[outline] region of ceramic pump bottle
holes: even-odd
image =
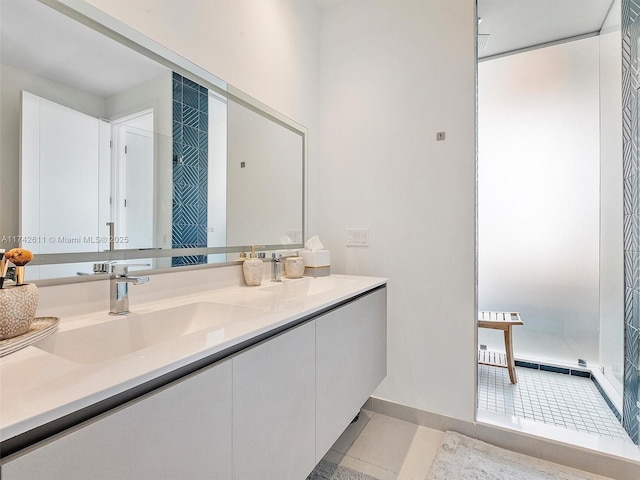
[[[265,248],[261,246],[252,246],[250,257],[243,261],[243,271],[245,282],[247,286],[260,286],[264,269],[263,261],[257,257],[255,252],[256,248]]]

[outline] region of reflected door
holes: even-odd
[[[149,248],[154,245],[154,154],[153,112],[147,111],[114,122],[113,126],[115,143],[114,148],[114,171],[112,203],[115,227],[114,249],[134,249]]]
[[[147,248],[153,245],[153,138],[151,133],[138,130],[128,130],[125,135],[126,142],[125,167],[125,183],[123,205],[123,217],[128,239],[122,241],[122,248]]]
[[[24,239],[23,246],[37,253],[56,253],[97,251],[101,249],[99,238],[107,233],[99,218],[99,204],[106,199],[108,191],[103,188],[99,176],[101,162],[108,162],[108,158],[103,158],[108,150],[110,131],[108,123],[29,93],[23,92],[21,140],[21,229]]]

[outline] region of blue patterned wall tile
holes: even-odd
[[[197,109],[199,108],[199,94],[197,90],[189,87],[185,85],[183,88],[183,99],[182,103]]]
[[[195,256],[190,256],[172,257],[172,266],[183,266],[196,265],[206,263],[206,256],[197,255]]]
[[[184,165],[180,164],[173,166],[173,181],[174,191],[176,187],[178,185],[186,185],[185,176]]]
[[[634,218],[625,217],[624,232],[625,265],[624,269],[625,293],[625,302],[624,395],[623,426],[635,443],[640,443],[639,435],[640,423],[638,419],[638,371],[636,367],[640,364],[640,347],[638,347],[638,319],[640,315],[638,276],[638,249],[640,225],[638,225],[637,216],[640,212],[638,188],[638,179],[640,155],[638,153],[638,88],[640,81],[638,58],[638,41],[640,37],[640,0],[621,0],[622,16],[621,34],[622,38],[622,79],[623,163],[624,180],[623,185],[623,210],[625,215],[633,215]]]
[[[174,76],[172,84],[172,90],[173,100],[177,102],[182,102],[183,94],[182,96],[183,87],[183,83],[180,76],[178,74],[179,79],[176,79],[176,75],[174,72]]]
[[[182,182],[186,185],[197,186],[198,182],[199,172],[197,166],[192,166],[182,165]]]
[[[637,444],[639,443],[639,424],[637,417],[639,410],[632,395],[630,395],[625,392],[623,395],[623,425],[632,440]]]
[[[206,179],[201,177],[200,180],[200,184],[197,190],[198,203],[203,207],[207,207],[208,197],[208,187]],[[206,208],[203,209],[206,210]]]
[[[198,185],[200,189],[204,189],[205,193],[207,192],[208,184],[208,171],[207,169],[202,167],[203,166],[199,166],[199,185]]]
[[[199,150],[195,147],[189,145],[185,145],[183,150],[183,165],[190,167],[199,167]]]
[[[184,187],[182,194],[183,201],[183,205],[197,205],[198,201],[198,188],[191,185],[188,185]]]
[[[183,204],[175,202],[173,203],[172,218],[172,243],[174,248],[178,248],[183,246],[182,235],[182,226],[185,222]]]
[[[637,239],[636,230],[634,227],[635,221],[638,217],[632,214],[625,214],[623,218],[623,229],[624,251],[633,250],[637,251]]]
[[[195,225],[187,223],[180,223],[176,225],[176,232],[179,237],[181,242],[181,246],[186,247],[190,246],[195,245],[196,232],[195,231]]]
[[[183,135],[182,139],[184,144],[197,148],[199,147],[198,138],[198,131],[196,128],[192,127],[182,124],[182,135]]]
[[[202,203],[198,202],[198,220],[197,218],[198,225],[201,225],[206,231],[207,227],[207,215],[206,200],[205,203]]]
[[[206,226],[202,225],[199,225],[197,232],[197,241],[198,245],[205,246],[207,246],[207,231]]]
[[[208,132],[202,131],[203,130],[198,130],[198,148],[201,150],[207,151],[208,143]]]
[[[627,326],[624,337],[625,343],[625,350],[628,354],[628,360],[637,370],[640,357],[640,341],[638,331],[634,326]],[[625,371],[625,385],[627,381],[631,382],[635,379],[635,383],[630,386],[631,389],[637,388],[637,372],[633,372],[633,367],[627,376]]]
[[[640,281],[638,278],[638,252],[630,250],[624,252],[624,279],[625,285],[634,290],[638,290],[638,282]]]
[[[175,248],[176,245],[175,238],[175,227],[177,224],[177,219],[180,213],[181,209],[181,204],[179,204],[174,198],[172,205],[172,244]]]
[[[195,234],[192,227],[196,224],[197,218],[197,205],[181,204],[176,216],[175,220],[179,235],[180,235],[180,245],[184,246],[195,243]]]
[[[197,225],[199,217],[199,206],[197,202],[193,204],[183,204],[181,209],[182,217],[183,221],[185,225]],[[194,243],[193,239],[195,238],[195,233],[185,230],[185,234],[188,241],[185,243]]]
[[[206,176],[208,172],[208,148],[206,149],[199,149],[198,165],[202,174]]]
[[[182,77],[182,82],[183,80],[184,85],[194,89],[199,90],[200,86],[199,84],[185,77]]]
[[[633,175],[624,179],[623,204],[624,214],[627,215],[636,213],[635,209],[637,202],[637,175]]]
[[[199,128],[200,113],[198,109],[185,104],[182,104],[182,112],[183,120],[184,124],[195,128]]]
[[[174,138],[172,146],[173,146],[173,155],[177,155],[181,158],[182,157],[183,145],[181,142]]]
[[[202,112],[208,112],[208,92],[203,92],[201,89],[199,92],[199,110]]]
[[[628,325],[636,329],[636,330],[640,330],[640,291],[636,290],[632,290],[632,308],[633,314],[629,318]]]
[[[181,122],[172,122],[172,131],[174,145],[176,143],[182,143],[183,141],[183,123]]]
[[[625,393],[634,396],[637,391],[639,383],[637,366],[627,359],[625,359],[624,374],[624,381]],[[626,338],[626,331],[625,336]]]
[[[172,227],[172,243],[174,247],[180,243],[181,236],[180,228],[177,224],[173,224]]]
[[[190,185],[176,184],[174,187],[174,204],[177,204],[181,208],[185,205],[193,205],[197,204],[198,200],[198,189]]]
[[[199,121],[199,129],[208,132],[208,112],[199,111],[199,116],[200,114]]]
[[[185,190],[185,186],[182,184],[178,184],[174,182],[173,189],[173,212],[175,217],[176,208],[178,208],[184,201],[183,199]],[[175,173],[175,168],[174,171]],[[175,174],[174,177],[175,179]]]
[[[174,100],[173,102],[172,117],[173,122],[176,122],[181,123],[183,119],[182,108],[182,104],[179,102]]]
[[[635,291],[627,286],[624,292],[624,323],[633,325],[634,321],[634,313],[638,313],[634,311],[634,295]]]
[[[194,82],[174,73],[173,80],[174,103],[173,101],[174,158],[180,162],[174,161],[173,172],[173,186],[174,194],[172,206],[173,221],[172,236],[172,247],[177,248],[206,247],[207,211],[207,165],[202,160],[208,149],[208,134],[206,140],[200,138],[201,130],[206,132],[208,124],[208,101],[200,99],[206,98],[208,90]],[[205,255],[172,257],[172,265],[187,265],[201,263],[207,259]]]
[[[636,215],[640,214],[640,208],[639,201],[640,197],[638,193],[639,193],[640,186],[638,182],[639,180],[637,173],[636,175],[632,175],[629,179],[632,183],[631,188],[633,189],[633,193],[631,197],[632,201],[632,211],[631,213]]]

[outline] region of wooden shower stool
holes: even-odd
[[[481,311],[478,315],[478,327],[502,330],[504,334],[505,348],[506,354],[481,350],[478,353],[478,363],[481,364],[507,368],[508,370],[511,383],[516,384],[517,380],[515,369],[515,363],[513,355],[512,326],[517,325],[523,325],[519,312],[501,312]]]

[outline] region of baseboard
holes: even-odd
[[[370,397],[363,407],[368,410],[441,431],[452,430],[467,436],[516,452],[619,480],[638,480],[638,472],[640,468],[640,449],[633,444],[623,445],[605,439],[599,440],[595,437],[584,434],[578,434],[554,427],[513,417],[495,415],[488,412],[478,412],[478,420],[472,422],[434,413],[375,397]]]

